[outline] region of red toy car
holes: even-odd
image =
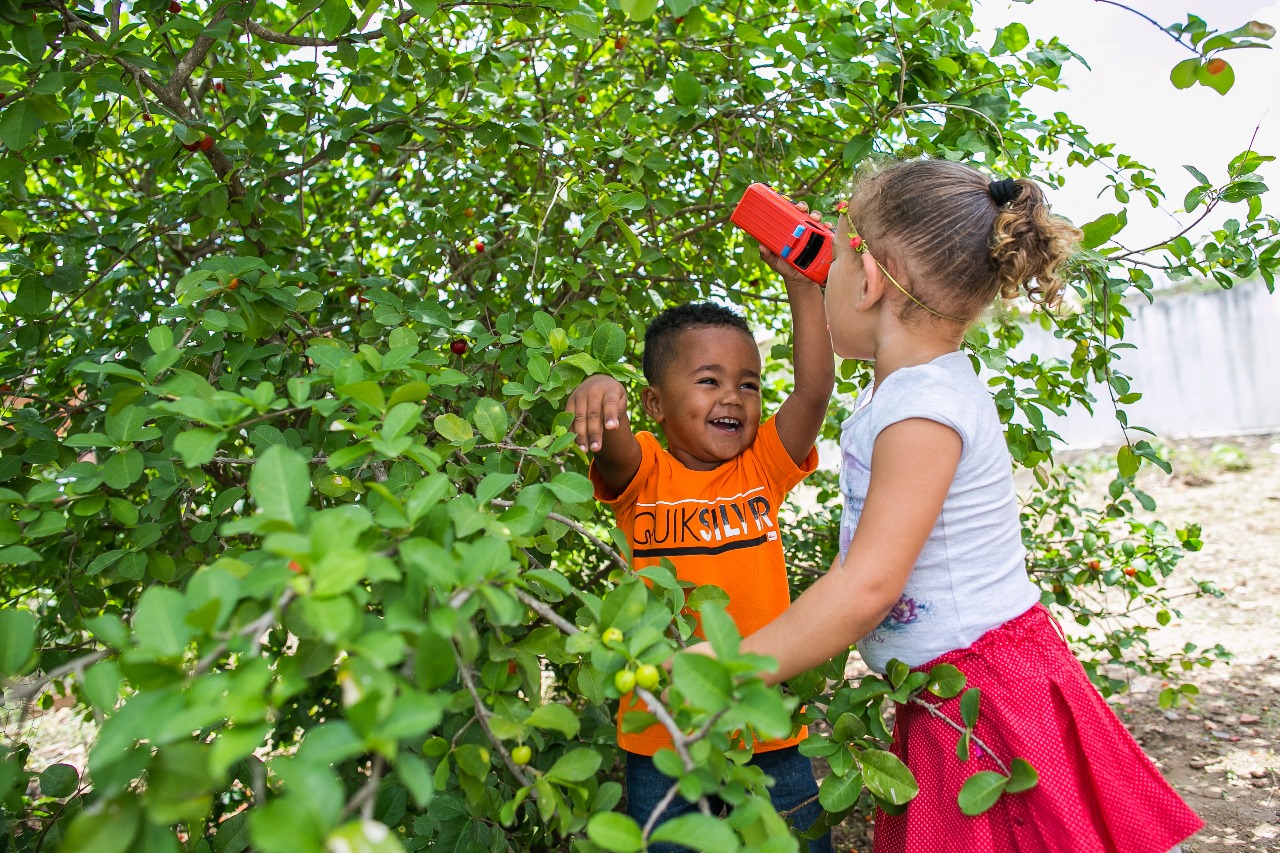
[[[731,216],[731,221],[819,285],[825,285],[833,258],[833,245],[834,233],[831,228],[812,219],[787,198],[761,183],[754,183],[749,186]]]

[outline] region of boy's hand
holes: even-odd
[[[604,430],[614,430],[627,421],[627,397],[625,388],[619,381],[606,374],[597,374],[587,378],[571,394],[565,408],[574,415],[572,428],[578,445],[584,452],[596,452],[601,449],[604,438]]]
[[[817,286],[815,282],[761,243],[760,248],[761,259],[774,270],[780,274],[789,289],[793,286]],[[804,202],[798,202],[796,206],[803,212],[808,212],[808,205]],[[821,212],[810,214],[811,219],[820,222],[822,218]]]

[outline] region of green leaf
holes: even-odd
[[[683,652],[674,657],[672,672],[672,683],[690,704],[707,712],[715,712],[728,707],[731,701],[732,681],[729,672],[723,663],[715,659],[696,653]]]
[[[715,604],[703,607],[700,611],[704,636],[710,643],[718,658],[727,659],[737,656],[741,637],[734,622],[722,606]]]
[[[961,671],[951,664],[940,664],[930,669],[929,676],[928,690],[936,696],[946,699],[959,695],[967,682],[967,678]]]
[[[60,763],[48,766],[40,775],[40,786],[42,794],[59,799],[71,796],[76,790],[79,784],[79,771],[70,764]]]
[[[1117,455],[1117,466],[1120,476],[1127,479],[1135,475],[1139,469],[1140,459],[1130,446],[1124,445],[1119,448]]]
[[[300,525],[311,495],[311,481],[308,464],[299,453],[283,445],[271,445],[260,457],[250,477],[249,490],[254,501],[267,518],[285,522],[297,529]]]
[[[564,782],[581,782],[593,776],[599,768],[602,760],[600,755],[596,750],[585,747],[579,747],[572,750],[559,758],[546,773],[547,777],[553,781]]]
[[[478,400],[472,415],[472,420],[476,428],[485,439],[491,442],[497,442],[503,440],[508,424],[508,417],[506,409],[498,402],[486,396]]]
[[[417,426],[421,419],[422,409],[420,404],[408,402],[402,402],[391,407],[385,415],[382,431],[382,439],[390,441],[408,434]]]
[[[10,149],[16,151],[24,148],[31,143],[36,133],[43,124],[34,106],[25,99],[11,105],[0,114],[0,142]]]
[[[685,106],[692,106],[698,104],[702,97],[702,86],[698,78],[688,71],[682,70],[676,74],[672,81],[672,89],[675,95],[677,102]]]
[[[592,336],[591,349],[591,354],[603,364],[608,365],[616,363],[624,354],[626,341],[626,336],[621,326],[612,322],[604,322],[598,326]]]
[[[320,7],[319,17],[323,34],[330,39],[335,39],[346,34],[346,30],[354,20],[354,16],[345,0],[324,0]]]
[[[831,774],[824,778],[819,788],[819,802],[827,812],[838,813],[848,810],[855,804],[863,786],[863,781],[861,773],[855,771],[842,776]]]
[[[434,420],[435,429],[445,440],[455,444],[460,444],[472,438],[475,435],[469,422],[458,416],[451,413],[447,413],[437,416]]]
[[[410,793],[418,809],[424,809],[434,796],[435,790],[432,774],[424,761],[412,753],[403,750],[397,758],[395,765],[395,771]]]
[[[980,771],[967,779],[959,792],[958,803],[962,813],[968,816],[974,816],[982,814],[994,805],[1004,791],[1009,779],[996,771]]]
[[[1083,233],[1082,246],[1087,249],[1094,249],[1106,243],[1124,227],[1124,221],[1117,214],[1107,213],[1095,220],[1084,225],[1082,229]]]
[[[580,723],[578,716],[565,705],[550,703],[536,707],[526,722],[530,726],[545,730],[557,731],[566,738],[571,739],[575,737],[579,731]]]
[[[130,486],[142,476],[144,469],[144,460],[142,455],[137,449],[131,449],[124,452],[115,454],[108,459],[101,469],[103,480],[110,487],[122,490]]]
[[[587,835],[593,843],[612,853],[636,853],[642,849],[643,843],[640,827],[629,816],[615,812],[604,812],[592,815],[587,824]]]
[[[1008,52],[1015,53],[1025,48],[1030,42],[1029,35],[1026,27],[1020,23],[1012,23],[1000,30],[1000,41]]]
[[[200,428],[193,428],[178,434],[173,443],[173,448],[180,456],[187,467],[196,467],[206,464],[214,457],[220,444],[226,437],[226,431],[217,431]]]
[[[976,687],[967,689],[961,697],[960,706],[962,718],[966,727],[972,730],[976,724],[978,718],[981,689]]]
[[[36,623],[33,614],[25,610],[15,609],[8,606],[0,611],[0,678],[22,673],[30,661],[35,648],[35,635]]]
[[[857,757],[862,770],[863,782],[871,793],[879,799],[897,805],[908,803],[919,793],[919,787],[917,781],[904,763],[891,753],[880,749],[868,749],[859,753]]]
[[[1195,84],[1200,63],[1200,58],[1190,58],[1177,63],[1173,68],[1170,74],[1171,83],[1178,89],[1186,89]]]
[[[46,46],[43,30],[38,26],[15,26],[11,32],[10,37],[11,43],[28,62],[34,65],[40,61],[43,56]]]
[[[60,849],[66,851],[91,851],[95,853],[124,853],[133,849],[133,843],[139,829],[139,807],[137,794],[129,792],[122,796],[99,804],[95,808],[79,812],[75,817],[66,833]]]
[[[159,586],[151,586],[143,593],[138,603],[132,623],[135,639],[140,649],[161,658],[172,659],[179,657],[185,648],[191,632],[185,621],[187,609],[183,595],[176,590]]]
[[[726,821],[714,816],[704,815],[696,812],[682,815],[665,822],[657,827],[650,836],[651,842],[668,842],[677,843],[688,849],[696,850],[705,853],[736,853],[740,848],[737,836]]]
[[[656,10],[657,6],[657,0],[620,0],[620,6],[623,12],[633,21],[644,21],[650,19]]]
[[[549,488],[558,499],[566,503],[585,503],[593,498],[593,486],[587,477],[572,471],[567,471],[559,474],[548,484]]]
[[[1010,793],[1018,793],[1036,787],[1039,778],[1038,773],[1030,763],[1021,758],[1014,758],[1010,763],[1010,775],[1006,790]]]

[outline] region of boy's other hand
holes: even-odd
[[[627,397],[625,388],[619,381],[606,374],[598,374],[586,378],[570,395],[565,408],[574,415],[572,427],[577,445],[585,452],[595,452],[601,449],[605,431],[615,429],[626,420]]]
[[[781,275],[788,287],[795,285],[817,287],[818,285],[777,254],[761,244],[760,249],[760,254],[765,263]],[[807,203],[799,201],[796,206],[803,212],[809,212]],[[810,213],[810,218],[819,223],[822,219],[822,213]]]

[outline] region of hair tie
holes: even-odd
[[[988,187],[989,193],[997,205],[1001,207],[1017,199],[1021,192],[1021,188],[1015,179],[1007,178],[990,182]]]

